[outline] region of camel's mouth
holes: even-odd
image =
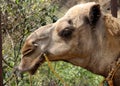
[[[36,59],[31,62],[24,62],[24,60],[21,62],[17,69],[21,72],[28,72],[32,75],[35,74],[35,73],[41,64],[45,62],[45,59],[43,54],[42,54],[37,57],[36,58]],[[28,58],[28,60],[29,60],[29,59]]]

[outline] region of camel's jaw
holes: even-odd
[[[46,61],[44,60],[46,59],[42,58],[38,61],[40,62],[35,63],[31,69],[27,71],[32,75],[34,75],[37,70],[41,64],[42,64]]]
[[[35,73],[40,65],[45,62],[45,59],[42,53],[40,56],[36,57],[36,59],[27,59],[29,58],[28,56],[25,60],[24,57],[21,61],[20,65],[18,66],[18,70],[21,72],[28,72],[32,75],[35,74]],[[31,61],[30,62],[30,60],[31,60]]]

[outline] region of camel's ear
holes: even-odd
[[[93,5],[90,9],[89,16],[89,21],[90,25],[95,26],[93,25],[97,25],[96,24],[99,19],[101,15],[100,5],[98,4]]]

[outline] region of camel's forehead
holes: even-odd
[[[69,9],[65,15],[65,16],[73,18],[76,16],[81,15],[88,15],[89,11],[92,6],[96,4],[95,2],[91,2],[87,3],[81,4],[76,5]]]

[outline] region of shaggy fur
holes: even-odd
[[[116,36],[118,36],[119,38],[120,34],[120,19],[115,18],[108,14],[107,16],[106,14],[104,18],[106,27],[107,28],[111,35]]]

